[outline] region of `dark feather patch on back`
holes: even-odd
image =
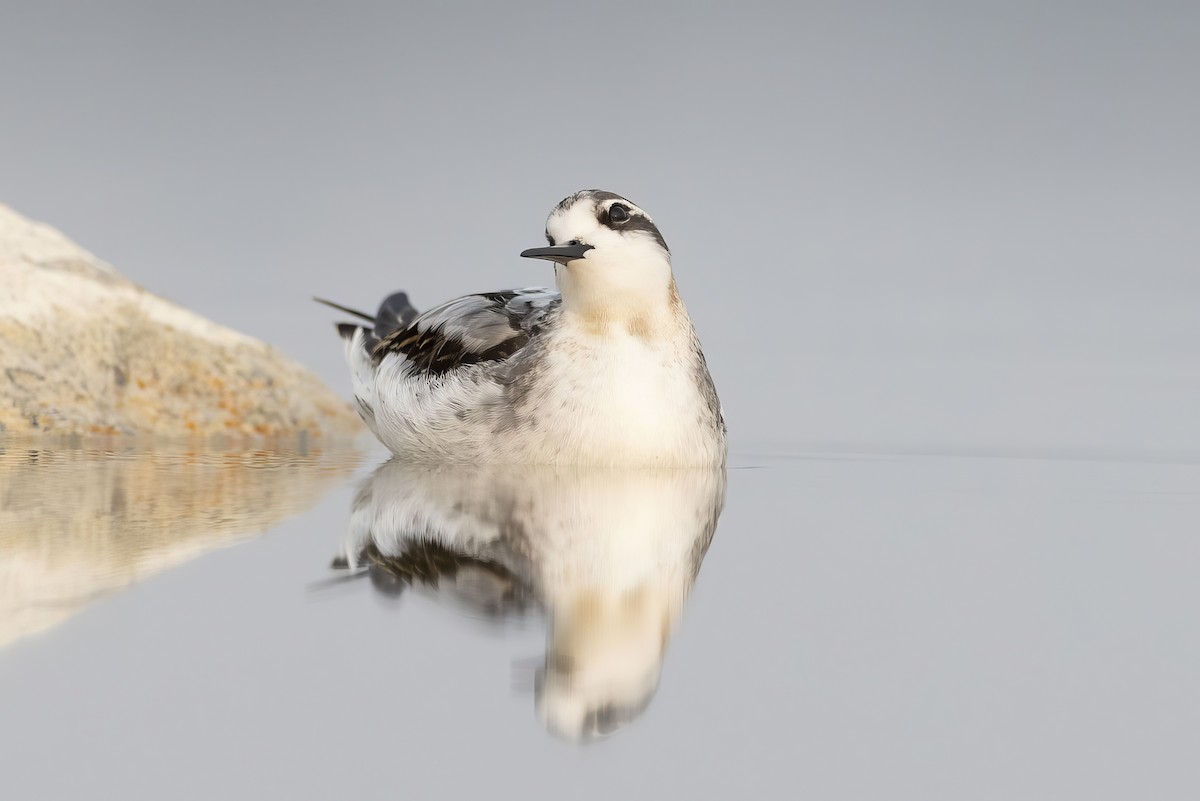
[[[556,308],[560,300],[557,293],[538,289],[485,293],[458,298],[433,309],[382,339],[372,354],[376,364],[392,353],[404,356],[412,373],[440,376],[457,367],[507,359],[526,346],[549,310]]]
[[[375,349],[375,358],[394,350],[405,354],[414,370],[434,375],[440,375],[456,367],[484,362],[506,359],[528,343],[528,336],[518,335],[483,351],[469,351],[461,341],[450,337],[441,337],[434,332],[430,335],[414,334],[391,345],[381,343],[384,347]]]

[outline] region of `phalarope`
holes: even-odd
[[[545,227],[549,246],[525,250],[521,256],[554,261],[557,289],[533,288],[466,295],[419,314],[403,292],[388,297],[374,316],[323,301],[366,322],[337,326],[346,346],[357,409],[372,432],[392,452],[415,460],[486,463],[651,466],[668,467],[722,465],[726,454],[726,431],[721,407],[691,320],[676,288],[667,243],[647,212],[611,191],[585,190],[567,197],[552,210]]]

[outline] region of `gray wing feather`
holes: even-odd
[[[384,337],[374,349],[372,356],[377,364],[390,353],[404,356],[413,374],[439,375],[463,365],[507,359],[526,345],[550,312],[560,304],[561,298],[557,292],[542,287],[464,296],[445,303],[419,316],[408,325]]]

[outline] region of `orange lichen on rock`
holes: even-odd
[[[0,296],[15,300],[0,307],[0,435],[54,434],[93,434],[286,437],[303,432],[315,436],[357,435],[362,426],[355,412],[312,373],[268,345],[215,324],[142,290],[52,229],[27,220],[0,205]]]

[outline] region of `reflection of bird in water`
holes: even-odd
[[[393,453],[435,462],[667,466],[713,466],[725,463],[725,429],[720,404],[693,326],[674,282],[670,253],[659,230],[646,212],[618,194],[590,189],[565,198],[552,212],[545,227],[550,246],[526,250],[523,256],[554,261],[557,289],[522,289],[463,296],[419,314],[402,292],[387,298],[375,316],[332,304],[360,321],[338,325],[350,366],[356,405],[366,424]]]
[[[639,469],[484,466],[415,466],[392,461],[381,466],[363,484],[354,501],[347,539],[337,565],[369,571],[376,587],[391,594],[413,585],[432,588],[438,596],[495,618],[536,605],[550,618],[546,659],[537,683],[537,714],[551,731],[574,740],[610,734],[639,715],[656,690],[668,639],[698,572],[724,502],[725,478],[723,469]]]

